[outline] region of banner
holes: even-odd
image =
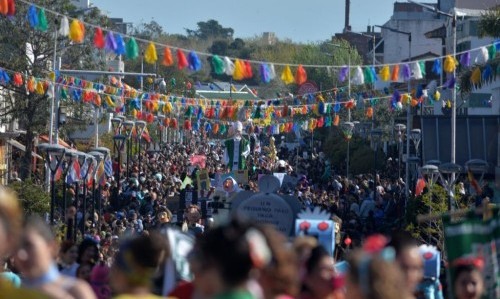
[[[498,262],[500,257],[495,244],[500,244],[500,219],[497,217],[484,221],[476,215],[470,215],[463,221],[455,223],[451,223],[448,221],[443,221],[445,230],[445,244],[449,265],[453,265],[453,262],[460,258],[469,257],[482,257],[484,260],[484,266],[483,274],[485,281],[485,295],[482,297],[490,299],[500,298],[500,274]],[[449,290],[453,290],[452,282],[455,278],[453,268],[451,266],[448,280]]]

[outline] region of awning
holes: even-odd
[[[25,152],[26,150],[26,146],[17,141],[13,139],[8,139],[7,142],[8,143],[20,150]],[[34,152],[32,152],[32,156],[43,160],[43,157],[42,157]]]
[[[72,147],[63,140],[59,138],[58,142],[59,144],[60,145],[69,149]],[[49,142],[49,139],[47,135],[40,135],[39,137],[42,141],[47,142]]]

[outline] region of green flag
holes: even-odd
[[[185,189],[187,185],[189,185],[193,186],[193,182],[191,178],[188,176],[187,175],[181,185],[180,190],[184,190]]]
[[[500,274],[498,262],[500,255],[496,244],[500,244],[500,222],[498,217],[494,217],[489,220],[485,221],[474,215],[469,215],[465,220],[454,223],[447,221],[443,221],[445,232],[445,243],[447,254],[448,262],[451,266],[448,275],[448,283],[450,292],[454,292],[452,284],[455,278],[453,270],[453,264],[457,259],[467,257],[483,257],[485,266],[483,272],[485,283],[485,294],[483,298],[500,298]]]

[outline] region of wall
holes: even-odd
[[[402,31],[412,33],[412,46],[411,53],[412,57],[424,54],[430,52],[437,54],[442,52],[441,39],[427,39],[424,34],[441,26],[442,25],[442,21],[438,19],[415,19],[406,20],[392,19],[383,25],[395,29]],[[403,34],[393,32],[385,29],[381,29],[382,35],[384,39],[384,63],[389,63],[400,62],[408,59],[409,47],[408,36]]]

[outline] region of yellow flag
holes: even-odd
[[[150,64],[154,64],[158,59],[156,48],[153,42],[150,42],[145,52],[144,57],[145,61]]]
[[[281,75],[281,79],[286,85],[291,84],[295,82],[293,74],[289,65],[287,65],[284,69]]]

